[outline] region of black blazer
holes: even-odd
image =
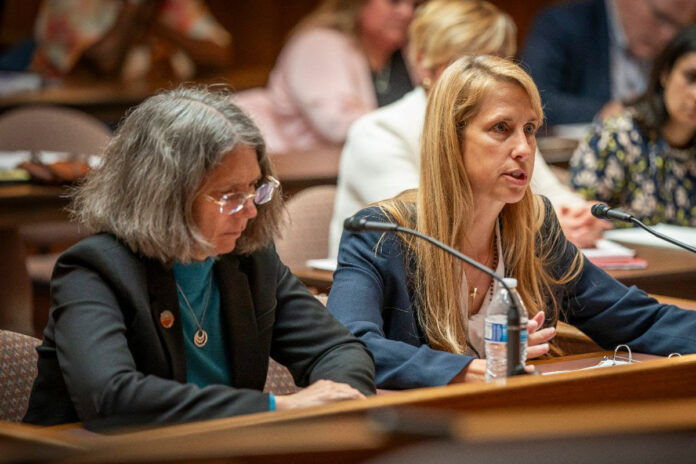
[[[146,423],[167,423],[216,418],[269,410],[269,396],[261,392],[265,382],[269,355],[288,367],[299,386],[306,386],[321,378],[350,384],[365,394],[374,393],[374,364],[368,350],[328,313],[323,306],[281,262],[272,246],[248,256],[229,254],[221,256],[213,266],[220,289],[222,326],[226,331],[233,386],[213,385],[202,388],[186,382],[186,364],[181,321],[173,272],[159,261],[138,256],[112,235],[100,234],[85,239],[62,254],[55,267],[51,283],[52,307],[42,346],[38,347],[38,376],[34,385],[25,422],[46,425],[82,421],[88,429]],[[163,310],[170,310],[176,319],[168,330],[159,321]]]

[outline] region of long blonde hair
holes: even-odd
[[[422,67],[431,68],[448,63],[461,56],[490,54],[510,58],[516,53],[516,27],[511,17],[489,2],[480,0],[431,0],[417,10],[409,30],[409,51],[411,63],[415,63],[419,55],[422,60]]]
[[[382,209],[397,222],[431,236],[454,248],[463,242],[473,216],[473,195],[461,152],[465,125],[476,115],[484,98],[502,83],[514,83],[526,92],[539,121],[544,117],[538,90],[530,76],[513,62],[493,56],[462,57],[450,65],[438,80],[429,97],[421,143],[420,189],[381,204]],[[540,231],[547,212],[541,199],[534,196],[528,187],[520,202],[505,205],[500,215],[503,256],[506,272],[517,279],[519,292],[531,316],[544,309],[547,302],[553,304],[552,323],[557,319],[558,307],[553,286],[568,282],[579,273],[583,256],[578,253],[573,264],[561,278],[556,279],[549,273],[555,257],[549,253],[560,236],[560,230]],[[465,353],[468,321],[460,309],[463,268],[457,259],[427,243],[404,236],[407,263],[414,259],[417,264],[412,281],[419,299],[416,303],[419,321],[432,348],[456,353]]]

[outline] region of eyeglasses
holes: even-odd
[[[253,193],[231,193],[223,194],[219,200],[207,195],[204,199],[219,205],[219,213],[223,214],[230,215],[240,212],[251,198],[256,205],[262,205],[271,201],[275,192],[280,185],[280,182],[272,176],[267,176],[265,179],[266,181],[257,187]]]

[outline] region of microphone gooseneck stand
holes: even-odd
[[[598,218],[608,220],[616,220],[631,223],[637,225],[651,234],[659,238],[675,245],[693,253],[696,253],[696,248],[672,238],[654,230],[635,217],[629,214],[616,209],[613,209],[604,204],[594,204],[591,209],[591,213]]]

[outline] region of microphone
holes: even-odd
[[[460,252],[434,238],[409,228],[403,227],[397,224],[372,221],[352,215],[344,221],[344,229],[353,232],[373,231],[390,232],[400,232],[418,237],[453,255],[454,256],[488,275],[500,283],[511,296],[511,291],[503,278],[492,270]],[[511,305],[508,311],[507,336],[507,377],[527,374],[524,365],[521,361],[520,342],[520,331],[527,328],[520,325],[520,311],[514,298],[510,296]]]
[[[368,221],[367,219],[354,216],[347,218],[344,222],[344,229],[348,231],[359,232],[366,230],[379,231],[397,231],[398,225],[393,223],[388,223],[373,221]]]
[[[672,238],[652,229],[633,216],[629,214],[616,209],[612,209],[604,204],[596,204],[591,207],[591,214],[598,218],[608,220],[617,220],[634,224],[640,227],[655,236],[659,238],[675,245],[693,253],[696,253],[696,248]]]
[[[633,216],[627,213],[623,212],[619,210],[609,208],[606,204],[594,204],[591,208],[592,215],[598,218],[608,220],[617,220],[627,222],[632,222]]]

